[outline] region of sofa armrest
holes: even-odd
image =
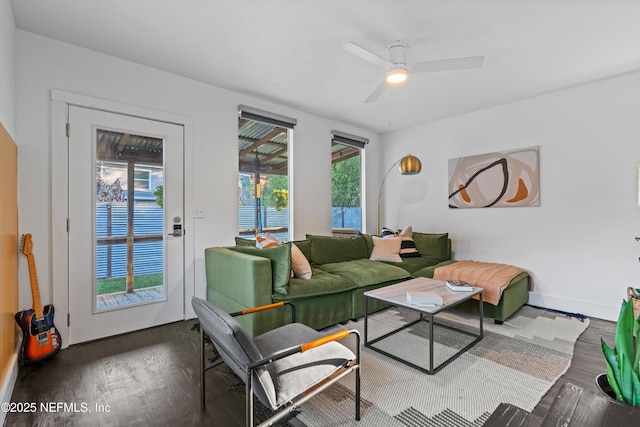
[[[272,303],[272,283],[271,260],[266,258],[238,252],[224,247],[205,248],[205,260],[207,287],[207,299],[218,304],[227,311],[233,311]],[[215,296],[219,294],[226,297],[218,300]]]

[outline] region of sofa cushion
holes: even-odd
[[[277,239],[273,238],[268,232],[264,237],[260,235],[256,235],[256,247],[263,248],[261,249],[266,249],[274,247],[280,245],[282,242]]]
[[[366,234],[360,234],[363,238],[365,240],[365,244],[367,249],[367,254],[366,258],[369,258],[373,250],[373,242],[372,235]]]
[[[284,243],[272,248],[264,249],[253,247],[237,245],[237,246],[230,248],[236,251],[253,255],[267,258],[271,260],[272,274],[272,285],[274,293],[283,295],[287,295],[287,288],[291,275],[291,243]]]
[[[384,238],[389,237],[397,237],[398,235],[398,233],[388,228],[384,227],[381,229],[380,236],[380,237]]]
[[[307,239],[303,240],[296,240],[291,242],[296,245],[307,259],[309,261],[311,257],[310,252],[310,244],[311,244],[310,240]]]
[[[254,239],[248,239],[240,237],[235,237],[235,241],[236,245],[242,246],[246,246],[255,247],[256,245],[256,240]]]
[[[440,262],[450,259],[450,251],[448,233],[432,234],[413,232],[413,239],[420,254],[424,257],[431,257]]]
[[[303,279],[310,279],[312,274],[311,268],[308,259],[298,247],[295,243],[291,242],[291,259],[292,277]],[[257,235],[256,238],[256,246],[264,249],[273,247],[284,243],[276,237],[267,232],[264,237]]]
[[[311,235],[306,236],[311,241],[310,250],[310,259],[311,263],[319,265],[368,258],[368,253],[365,239],[360,235],[347,238],[339,237]]]
[[[402,230],[399,235],[402,239],[400,254],[401,258],[413,258],[421,256],[413,239],[412,235],[413,235],[412,227],[413,226],[409,225]]]
[[[317,268],[349,280],[357,285],[357,287],[363,287],[381,283],[410,278],[410,274],[405,270],[399,267],[385,263],[374,261],[367,259],[361,259],[345,262],[323,264]]]
[[[312,266],[312,278],[307,280],[295,278],[291,278],[288,288],[286,297],[282,294],[273,296],[275,301],[288,301],[342,292],[351,290],[357,288],[354,283],[347,279]]]
[[[295,243],[291,243],[291,260],[292,270],[296,278],[307,280],[311,279],[312,275],[312,270],[309,261]]]
[[[417,248],[412,236],[413,234],[413,230],[411,224],[399,232],[395,232],[388,228],[382,228],[380,236],[385,239],[394,239],[399,237],[402,238],[401,248],[399,254],[401,258],[408,258],[421,257],[420,253]],[[390,260],[383,260],[386,261],[392,261]]]
[[[420,257],[410,258],[403,258],[401,262],[384,262],[401,268],[402,268],[408,272],[411,273],[439,262],[429,257]]]
[[[398,237],[386,237],[384,238],[373,236],[374,247],[372,253],[369,258],[370,260],[379,261],[401,262],[402,260],[400,253],[402,241],[402,238]]]

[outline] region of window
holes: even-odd
[[[150,190],[150,172],[146,170],[142,170],[136,169],[134,172],[134,188],[140,190]]]
[[[332,130],[332,224],[333,234],[351,234],[362,230],[362,217],[361,200],[362,188],[361,179],[362,175],[361,170],[362,159],[361,152],[368,140],[368,139]]]
[[[96,178],[99,184],[98,191],[106,194],[98,194],[98,198],[110,198],[107,194],[110,191],[115,191],[115,188],[120,188],[123,193],[122,200],[126,200],[126,191],[128,187],[128,167],[126,162],[117,162],[98,160],[96,164]],[[133,183],[135,191],[135,199],[140,202],[145,201],[154,202],[161,205],[161,201],[157,197],[161,197],[163,186],[163,168],[145,164],[144,169],[134,168],[133,175]],[[111,186],[107,182],[113,183]]]
[[[244,106],[239,106],[238,136],[239,170],[238,190],[239,200],[239,236],[252,239],[256,234],[268,232],[283,241],[288,240],[290,235],[288,153],[293,129],[297,120]]]

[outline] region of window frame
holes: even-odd
[[[333,166],[339,162],[334,163],[333,158],[334,153],[333,149],[331,150],[332,156],[331,190],[332,198],[331,208],[332,210],[332,233],[335,235],[352,235],[364,232],[366,228],[365,220],[366,216],[365,177],[365,149],[370,139],[335,130],[331,131],[331,142],[332,146],[337,144],[354,148],[358,150],[360,172],[359,181],[360,201],[359,205],[360,211],[360,228],[333,228]],[[350,157],[355,157],[355,155]]]
[[[238,110],[239,127],[238,132],[238,150],[239,155],[238,164],[239,197],[238,210],[238,228],[240,236],[252,237],[245,233],[250,230],[257,234],[261,232],[272,231],[264,229],[261,223],[263,219],[263,212],[268,209],[263,203],[264,194],[270,190],[267,190],[260,199],[256,197],[256,191],[262,187],[265,177],[276,176],[286,176],[287,194],[287,222],[286,226],[287,240],[293,235],[292,220],[293,216],[291,207],[292,203],[292,167],[291,163],[293,144],[293,133],[297,120],[292,118],[242,105],[239,105]],[[241,140],[247,136],[240,135],[242,119],[262,123],[273,127],[272,132],[279,128],[281,132],[268,139],[270,141],[282,134],[283,130],[286,134],[284,140],[286,147],[282,154],[286,154],[286,174],[272,173],[262,170],[259,166],[262,159],[277,155],[277,153],[262,153],[259,149],[261,145],[256,145],[254,150],[250,150],[251,144],[241,149]],[[240,210],[242,205],[241,198],[248,196],[252,201],[249,206],[254,206],[254,214],[255,218],[253,228],[241,228],[242,219]],[[258,167],[248,170],[251,166],[246,157],[255,154]],[[248,195],[242,185],[243,176],[247,176],[251,186]],[[256,186],[256,181],[259,177],[260,187]],[[241,156],[243,151],[245,159],[244,164]],[[265,210],[258,215],[258,208]],[[269,142],[262,141],[266,146]],[[267,132],[262,138],[269,134]]]

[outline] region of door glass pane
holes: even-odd
[[[240,118],[239,123],[238,141],[239,159],[239,181],[238,185],[239,205],[239,236],[252,239],[257,234],[269,233],[281,241],[289,240],[289,201],[288,156],[289,129],[252,119]]]
[[[337,235],[344,234],[354,234],[362,230],[361,197],[361,153],[359,148],[334,142],[332,146],[332,225],[333,233]]]
[[[165,299],[164,280],[164,256],[163,161],[163,139],[97,129],[97,135],[95,183],[96,193],[95,241],[96,247],[95,310],[115,310],[120,307],[146,303]]]

